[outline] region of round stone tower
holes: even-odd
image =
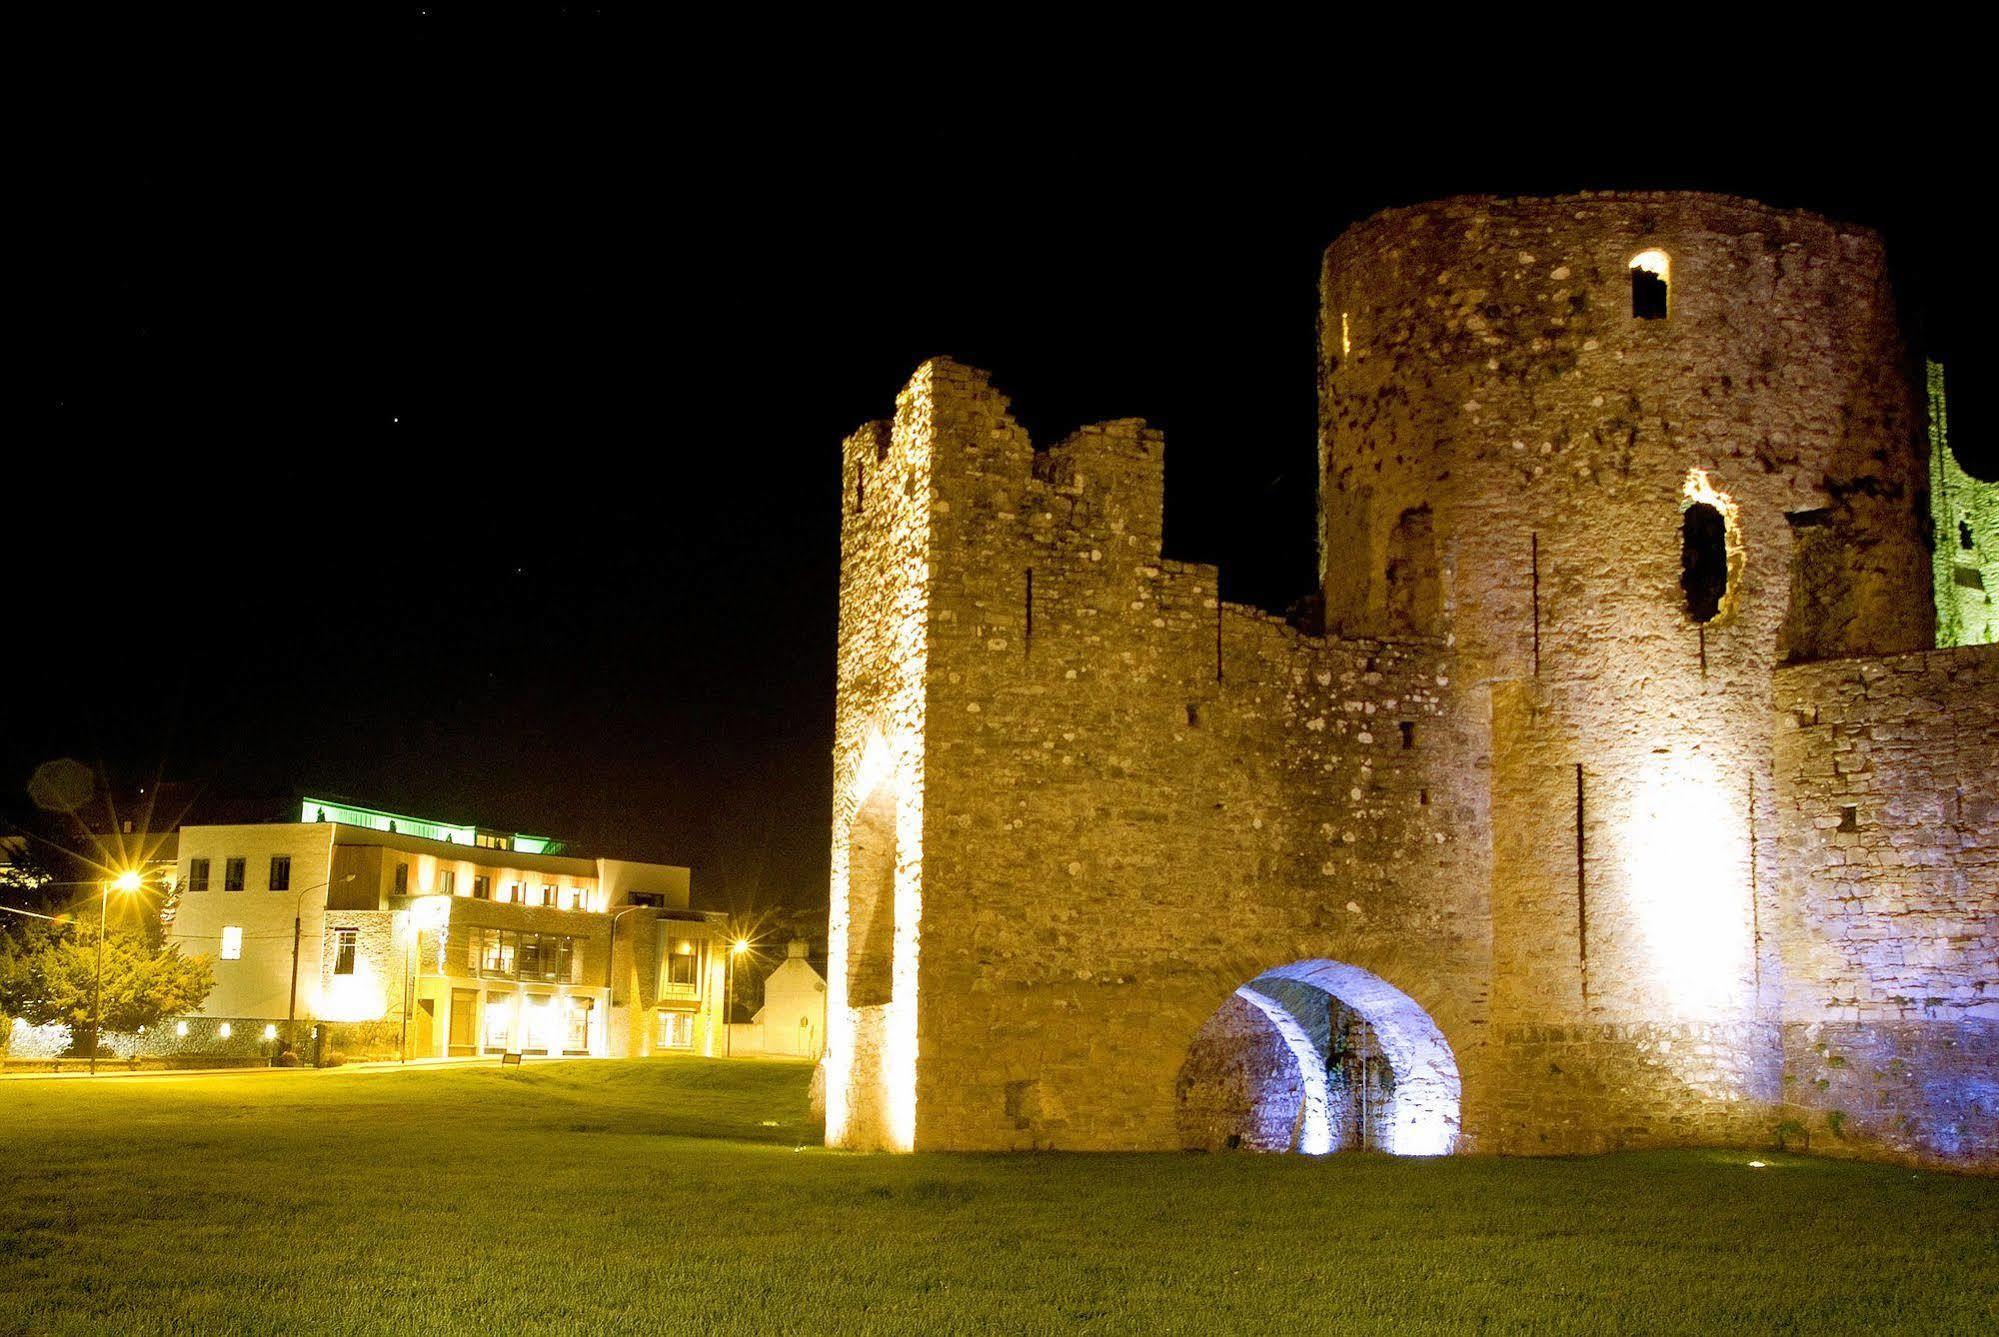
[[[1783,991],[1782,908],[1774,891],[1771,792],[1772,669],[1789,660],[1901,652],[1931,643],[1920,410],[1877,235],[1815,216],[1702,193],[1631,193],[1540,199],[1457,198],[1383,213],[1347,231],[1325,254],[1321,298],[1322,585],[1328,631],[1343,636],[1447,639],[1458,648],[1468,709],[1490,709],[1495,1025],[1586,1046],[1661,1099],[1689,1091],[1726,1103],[1771,1093]]]

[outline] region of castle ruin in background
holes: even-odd
[[[1990,1169],[1999,1147],[1999,646],[1968,644],[1962,612],[1939,648],[1925,397],[1895,314],[1880,239],[1864,229],[1710,194],[1649,193],[1445,201],[1384,212],[1348,230],[1325,253],[1320,330],[1320,595],[1290,619],[1220,600],[1216,568],[1162,557],[1163,437],[1136,420],[1099,424],[1037,450],[982,373],[940,358],[919,368],[887,421],[864,426],[845,442],[827,1070],[828,1142],[856,1148],[1268,1149],[1529,1153],[1809,1138],[1812,1148]],[[1955,472],[1950,493],[1977,545],[1993,493]]]

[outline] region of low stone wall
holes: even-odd
[[[267,1062],[279,1049],[279,1039],[266,1037],[267,1020],[252,1018],[190,1017],[168,1021],[134,1032],[105,1031],[100,1038],[99,1060],[151,1067],[229,1066]],[[60,1063],[65,1066],[88,1060],[88,1053],[72,1053],[71,1028],[63,1024],[32,1025],[16,1019],[4,1057],[6,1064],[17,1069],[28,1063]],[[285,1034],[285,1023],[276,1023],[279,1038]]]
[[[1505,1154],[1598,1153],[1642,1148],[1703,1145],[1768,1146],[1776,1139],[1778,1089],[1772,1076],[1778,1043],[1777,1028],[1764,1023],[1509,1026],[1496,1035],[1492,1053],[1503,1067],[1494,1086],[1493,1145],[1485,1149]]]
[[[400,1055],[400,1022],[328,1023],[272,1021],[262,1018],[192,1016],[164,1022],[135,1032],[104,1031],[99,1048],[99,1062],[114,1061],[144,1066],[178,1068],[269,1063],[288,1041],[303,1063],[323,1061],[335,1052],[348,1061],[394,1059]],[[87,1060],[88,1054],[71,1054],[71,1030],[63,1024],[34,1025],[16,1021],[3,1059],[16,1069],[26,1063],[72,1063]]]
[[[1894,1159],[1908,1163],[1959,1169],[1999,1166],[1999,1022],[1825,1022],[1784,1027],[1784,1106],[1786,1142],[1819,1154]]]

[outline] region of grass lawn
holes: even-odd
[[[1225,1155],[855,1157],[816,1148],[802,1065],[667,1059],[491,1068],[0,1083],[0,1329],[37,1332],[342,1330],[506,1334],[523,1331],[1043,1331],[1088,1325],[1105,1331],[1588,1331],[1991,1332],[1999,1325],[1999,1183],[1866,1165],[1730,1153],[1662,1153],[1577,1161]]]

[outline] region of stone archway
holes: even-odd
[[[1189,1146],[1317,1153],[1371,1147],[1402,1155],[1439,1155],[1455,1150],[1460,1127],[1462,1087],[1454,1054],[1436,1023],[1414,999],[1372,972],[1342,962],[1313,958],[1269,970],[1240,986],[1195,1035],[1176,1085],[1177,1115],[1183,1143]]]

